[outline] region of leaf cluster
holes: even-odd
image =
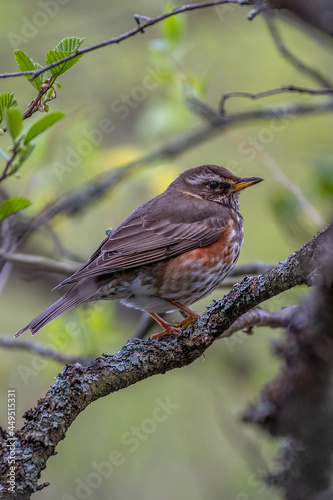
[[[0,148],[0,157],[6,162],[0,177],[0,182],[17,173],[34,149],[34,140],[63,117],[65,113],[57,111],[50,112],[48,103],[57,97],[56,88],[61,89],[65,87],[56,79],[70,69],[83,56],[81,54],[68,61],[59,63],[46,72],[36,75],[24,75],[37,92],[35,99],[30,102],[26,111],[22,114],[17,107],[18,103],[13,93],[5,92],[0,94],[0,123],[5,124],[0,130],[0,136],[8,132],[11,139],[11,144],[8,149],[8,153]],[[46,52],[45,64],[49,65],[77,52],[85,39],[73,36],[62,39],[55,48]],[[30,205],[30,201],[23,198],[11,198],[0,205],[0,220]],[[38,70],[43,67],[31,58],[21,49],[16,49],[14,53],[19,70],[24,72]],[[28,129],[24,131],[23,122],[37,112],[48,113],[31,125]]]

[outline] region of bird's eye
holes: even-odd
[[[218,188],[219,186],[219,182],[215,181],[212,181],[208,183],[209,188],[214,190]]]

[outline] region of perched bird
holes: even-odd
[[[258,177],[239,178],[223,167],[212,165],[204,165],[184,171],[172,182],[164,192],[140,206],[103,241],[84,266],[59,284],[56,288],[67,286],[67,290],[63,295],[16,334],[15,339],[28,329],[34,334],[52,320],[79,304],[102,299],[117,300],[128,306],[145,311],[159,323],[163,329],[161,333],[155,334],[154,338],[167,334],[179,334],[182,328],[199,318],[199,314],[190,308],[191,304],[210,294],[232,270],[238,258],[243,240],[243,220],[239,210],[239,191],[264,180]],[[176,309],[187,314],[186,320],[175,326],[168,323],[157,314]]]

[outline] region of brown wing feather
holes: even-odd
[[[83,278],[97,276],[153,263],[214,243],[222,236],[229,216],[227,209],[212,203],[211,212],[207,214],[207,205],[205,205],[206,210],[201,213],[199,204],[196,214],[192,214],[190,221],[184,221],[184,216],[179,214],[180,221],[171,222],[167,209],[165,213],[154,213],[154,204],[151,211],[147,210],[147,204],[156,200],[154,199],[146,204],[146,210],[142,213],[141,206],[129,217],[109,236],[105,239],[82,268],[59,284],[58,287],[76,282]]]

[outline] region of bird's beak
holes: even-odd
[[[258,177],[251,177],[247,178],[243,178],[233,186],[233,191],[239,191],[258,183],[262,181],[263,181],[263,179]]]

